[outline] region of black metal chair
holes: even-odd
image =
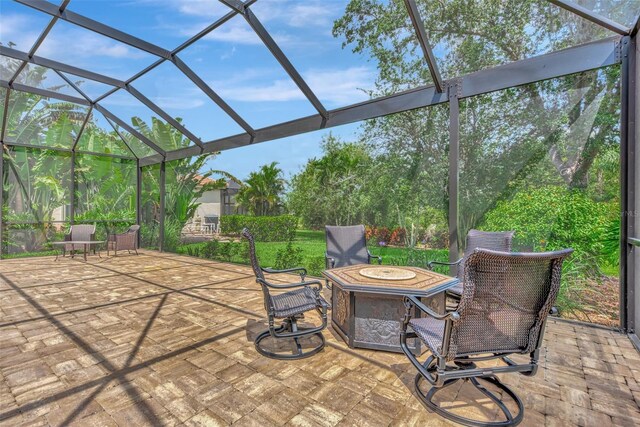
[[[401,348],[418,371],[415,380],[416,395],[426,407],[448,419],[467,426],[509,426],[516,425],[523,420],[524,407],[520,398],[509,388],[498,380],[495,374],[515,372],[530,376],[535,375],[547,316],[559,292],[563,260],[572,253],[572,249],[542,253],[512,253],[477,249],[466,259],[463,292],[457,310],[438,315],[411,295],[404,298],[406,310],[401,329]],[[433,401],[434,395],[439,391],[453,384],[459,380],[468,381],[483,394],[496,404],[505,419],[493,422],[484,422],[464,417],[443,408]],[[423,341],[432,353],[424,362],[420,362],[407,346],[407,339],[416,337]],[[504,397],[509,396],[517,406],[517,414],[512,414],[500,396],[490,391],[480,381],[488,383],[499,389]],[[508,357],[513,354],[529,354],[528,363],[517,363]],[[476,367],[476,362],[500,359],[505,364]],[[432,386],[426,393],[420,386],[424,380]],[[411,318],[416,309],[427,315]]]
[[[490,232],[471,229],[468,233],[466,239],[466,247],[462,258],[454,262],[449,262],[429,261],[428,268],[432,270],[435,265],[457,266],[457,272],[456,276],[460,279],[460,283],[447,291],[447,295],[457,300],[461,297],[463,290],[463,274],[466,260],[470,255],[477,248],[508,252],[512,251],[512,241],[515,231],[497,232]]]
[[[370,264],[375,260],[378,264],[382,264],[382,258],[371,254],[366,246],[365,225],[356,225],[354,226],[326,226],[326,245],[325,260],[327,269],[359,264]]]
[[[319,280],[305,280],[307,272],[304,268],[293,268],[282,270],[276,270],[260,267],[256,254],[254,238],[246,227],[241,234],[248,240],[251,264],[256,277],[256,282],[260,284],[264,295],[264,303],[268,316],[269,328],[255,338],[254,343],[257,351],[264,356],[276,359],[299,359],[311,356],[319,352],[324,348],[325,340],[322,331],[327,327],[327,310],[329,305],[321,295],[322,285]],[[292,341],[292,354],[283,354],[268,350],[262,345],[262,341],[269,336],[277,340],[282,339]],[[288,284],[276,284],[268,282],[263,274],[294,273],[300,273],[300,282]],[[316,309],[321,318],[322,325],[309,328],[299,327],[297,322],[303,313]],[[299,338],[315,336],[319,339],[319,344],[308,350],[304,350]],[[284,319],[280,326],[275,325],[276,319]],[[286,290],[286,292],[275,294],[270,292]]]

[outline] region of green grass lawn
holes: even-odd
[[[324,231],[298,230],[292,246],[301,248],[302,266],[306,267],[311,275],[319,275],[324,268],[324,255],[326,248]],[[411,250],[407,248],[370,246],[371,254],[383,257],[383,264],[406,265]],[[256,242],[256,251],[262,267],[270,267],[275,265],[278,251],[285,250],[288,242]],[[419,261],[436,260],[447,261],[448,250],[417,250]],[[194,254],[198,249],[203,247],[205,242],[181,246],[177,252],[185,254]],[[247,261],[234,256],[232,262],[246,263]]]

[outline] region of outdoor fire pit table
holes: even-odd
[[[399,344],[400,326],[404,313],[403,295],[411,295],[420,297],[422,302],[437,312],[443,313],[445,309],[445,291],[459,283],[458,279],[416,267],[384,266],[373,266],[366,263],[323,271],[323,275],[332,283],[332,310],[331,319],[334,329],[351,348],[363,348],[396,352],[402,352]],[[420,354],[424,351],[418,339],[407,340],[413,353]],[[418,309],[413,318],[421,316]]]

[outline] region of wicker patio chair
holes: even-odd
[[[70,225],[69,233],[65,234],[64,239],[66,241],[91,241],[95,240],[96,224],[79,224],[77,225]],[[72,244],[65,244],[63,247],[63,256],[65,256],[67,251],[72,253],[75,250],[80,250]],[[89,252],[93,251],[95,255],[96,249],[95,245],[89,245]]]
[[[364,225],[357,225],[353,226],[325,226],[326,238],[326,245],[325,260],[327,269],[359,264],[369,264],[375,260],[378,264],[382,264],[382,258],[371,254],[366,245],[365,229]]]
[[[135,252],[137,256],[138,254],[137,250],[138,246],[138,234],[140,229],[140,225],[132,225],[126,232],[118,234],[114,233],[110,234],[108,238],[107,247],[107,251],[112,250],[114,251],[114,255],[117,256],[117,250],[127,250],[130,254],[133,249]]]
[[[466,247],[463,257],[453,263],[435,261],[431,261],[427,264],[430,270],[436,265],[457,266],[457,272],[456,276],[460,279],[460,283],[447,291],[447,294],[454,299],[460,299],[463,291],[463,274],[466,260],[475,249],[479,248],[499,251],[510,252],[512,248],[512,241],[515,231],[499,232],[490,232],[471,229],[468,233],[466,239]]]
[[[328,304],[321,295],[322,285],[319,280],[305,280],[307,272],[305,268],[293,268],[282,270],[277,270],[260,267],[256,254],[254,238],[246,227],[242,232],[242,236],[248,240],[251,264],[256,278],[256,282],[260,284],[263,292],[264,304],[268,317],[268,329],[257,336],[254,341],[257,351],[264,356],[276,359],[299,359],[311,356],[319,352],[324,348],[325,340],[322,331],[327,327],[327,314]],[[270,336],[277,340],[290,341],[292,354],[270,351],[263,346],[263,340]],[[300,282],[285,284],[275,284],[266,280],[264,274],[295,273],[300,274]],[[297,321],[304,313],[315,309],[321,317],[321,325],[308,328],[298,326]],[[319,344],[308,350],[304,350],[300,338],[314,336],[319,339]],[[275,326],[276,319],[283,319],[281,325]]]
[[[415,380],[416,394],[426,407],[448,419],[467,426],[507,426],[516,425],[523,420],[524,407],[520,398],[509,388],[498,380],[496,374],[515,372],[530,376],[535,375],[547,316],[558,294],[563,260],[572,253],[572,249],[542,253],[514,253],[477,249],[466,258],[463,291],[460,303],[455,311],[437,314],[420,302],[416,297],[408,296],[404,299],[406,310],[402,325],[400,340],[403,351],[418,371]],[[435,393],[462,379],[470,383],[497,405],[505,419],[493,422],[484,422],[463,417],[443,408],[433,401]],[[432,352],[422,364],[407,346],[407,339],[418,337]],[[508,395],[517,405],[517,414],[512,414],[502,399]],[[529,361],[517,363],[508,357],[513,354],[529,355]],[[479,381],[488,383],[499,389],[502,397],[488,390]],[[489,363],[478,367],[474,363],[500,359],[504,364]],[[419,387],[424,380],[432,386],[426,393]],[[425,314],[411,318],[416,309]]]

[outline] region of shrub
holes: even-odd
[[[374,246],[382,246],[389,245],[404,246],[407,234],[405,227],[397,227],[393,229],[386,227],[371,227],[367,226],[365,229],[365,235],[367,242]]]
[[[234,236],[239,236],[245,227],[249,229],[257,241],[269,242],[288,241],[292,240],[295,236],[295,232],[298,224],[298,219],[294,216],[289,215],[271,216],[228,215],[221,217],[221,230],[223,234]]]
[[[576,254],[583,253],[598,255],[601,250],[601,238],[605,224],[609,222],[609,210],[606,204],[594,202],[581,191],[572,191],[558,187],[545,187],[525,192],[520,192],[511,200],[499,202],[494,209],[487,214],[481,228],[487,230],[515,230],[514,247],[526,247],[537,251],[552,250],[570,247],[575,248]]]
[[[303,264],[307,269],[309,275],[316,277],[322,277],[322,273],[326,268],[326,262],[324,256],[312,256],[310,257],[306,257]]]
[[[303,254],[303,249],[300,247],[294,247],[291,240],[287,244],[287,246],[283,249],[278,249],[276,253],[274,267],[276,269],[284,269],[297,267],[302,265]]]
[[[249,248],[247,242],[223,242],[216,240],[211,240],[206,242],[198,252],[201,257],[208,259],[219,260],[227,262],[236,262],[246,264],[249,262]]]
[[[164,237],[164,241],[163,250],[170,252],[175,252],[181,244],[181,235],[182,229],[184,224],[179,220],[173,217],[165,218]]]

